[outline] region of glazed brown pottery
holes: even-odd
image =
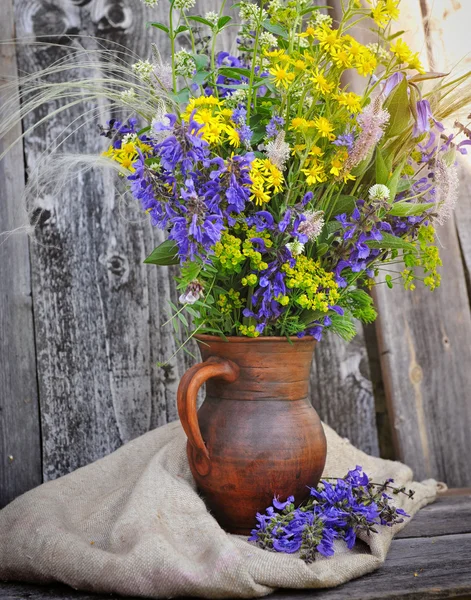
[[[256,523],[255,515],[269,507],[275,494],[282,500],[293,494],[298,504],[310,494],[307,486],[316,485],[322,473],[326,457],[326,440],[320,420],[308,397],[309,374],[315,342],[312,337],[286,339],[277,337],[248,338],[232,337],[226,341],[214,336],[198,335],[197,338],[204,362],[195,365],[185,373],[180,383],[177,397],[180,420],[188,438],[187,451],[192,473],[210,511],[224,529],[233,533],[248,534]],[[206,398],[200,409],[195,409],[198,390],[206,381]]]

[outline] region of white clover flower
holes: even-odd
[[[144,61],[138,61],[132,65],[132,70],[140,80],[144,81],[150,81],[151,74],[153,73],[154,67],[148,60]]]
[[[325,25],[330,27],[332,25],[333,19],[329,15],[321,13],[317,10],[312,20],[312,24],[315,26]]]
[[[381,184],[375,184],[369,189],[368,193],[371,200],[389,200],[390,196],[390,192],[389,188],[385,185]]]
[[[174,3],[175,8],[182,11],[187,11],[194,7],[195,5],[195,0],[175,0]]]
[[[276,37],[272,34],[268,32],[262,32],[259,37],[259,43],[262,48],[265,47],[265,48],[270,47],[277,47],[278,45],[278,41]]]
[[[143,3],[148,6],[153,8],[157,6],[159,1],[160,0],[142,0]]]
[[[204,18],[211,23],[213,27],[216,27],[219,19],[219,14],[213,11],[210,11],[205,14]]]
[[[285,132],[281,131],[276,137],[275,139],[268,142],[265,147],[267,156],[271,162],[281,170],[284,170],[286,163],[290,156],[290,146],[285,141]]]
[[[132,87],[120,93],[120,97],[121,101],[127,104],[131,104],[131,105],[136,101],[137,97],[134,87]]]
[[[175,70],[176,74],[187,78],[192,76],[195,70],[196,66],[195,62],[192,56],[185,50],[181,50],[175,54]]]
[[[305,245],[297,240],[294,241],[286,244],[286,248],[288,248],[293,256],[297,256],[303,253],[304,251]]]
[[[278,11],[283,8],[283,4],[282,4],[281,0],[271,0],[268,7],[269,12],[272,14]]]

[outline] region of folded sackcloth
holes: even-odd
[[[379,533],[361,538],[368,544],[357,544],[353,550],[347,550],[343,542],[337,542],[336,553],[332,558],[320,558],[308,566],[298,556],[261,550],[243,537],[224,533],[197,494],[186,457],[186,437],[178,421],[150,432],[132,441],[108,456],[57,480],[46,483],[20,497],[0,512],[0,580],[20,580],[39,583],[62,582],[80,590],[159,598],[181,596],[197,596],[209,598],[246,598],[263,596],[280,587],[301,588],[321,588],[339,585],[378,568],[384,561],[393,535],[407,524],[379,528]],[[412,471],[404,464],[372,457],[355,448],[324,424],[328,445],[328,453],[324,476],[342,476],[358,463],[375,482],[392,477],[397,485],[405,485],[416,490],[412,500],[401,493],[394,501],[411,515],[436,498],[436,482],[412,483]]]

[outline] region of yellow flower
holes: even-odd
[[[339,48],[335,48],[331,51],[331,55],[334,62],[337,66],[343,69],[347,69],[352,67],[352,63],[351,56],[346,46]]]
[[[316,145],[312,146],[309,152],[309,156],[318,157],[323,156],[324,154],[324,153],[320,147]]]
[[[284,52],[286,51],[278,49],[280,50],[266,51],[265,52],[265,56],[266,56],[272,59],[272,62],[278,62],[287,63],[291,60],[289,55]]]
[[[302,169],[302,171],[306,176],[306,181],[308,185],[314,185],[317,183],[321,183],[326,181],[326,176],[324,170],[323,165],[317,161],[312,161],[311,165],[306,169]]]
[[[306,149],[306,144],[297,144],[295,145],[294,145],[291,153],[294,157],[297,154],[301,153],[302,151]]]
[[[206,141],[210,144],[219,144],[222,140],[222,134],[224,130],[224,125],[216,119],[214,119],[208,123],[200,130],[202,139]]]
[[[281,86],[287,89],[292,82],[295,78],[294,73],[288,71],[286,68],[276,64],[273,68],[269,69],[269,73],[274,77],[276,87],[280,87]]]
[[[322,137],[328,138],[331,142],[335,139],[335,135],[332,134],[334,127],[327,118],[323,117],[316,117],[314,120],[314,126]]]
[[[332,174],[336,177],[340,176],[343,170],[343,166],[345,161],[348,156],[348,152],[345,150],[341,150],[336,153],[332,159],[331,163],[331,167],[330,174]]]
[[[345,49],[346,49],[350,56],[354,59],[358,58],[364,49],[365,47],[361,44],[354,38],[348,35],[344,37],[348,44]]]
[[[337,96],[337,100],[341,106],[345,106],[350,112],[355,114],[361,111],[361,103],[362,97],[352,92],[343,92]]]
[[[322,49],[330,52],[334,49],[342,47],[342,42],[340,38],[339,32],[336,28],[335,30],[326,25],[322,25],[316,29],[316,36]]]
[[[377,66],[377,60],[375,56],[372,52],[365,48],[361,52],[357,59],[356,66],[357,71],[360,75],[367,76],[372,74],[375,70]]]
[[[227,133],[228,141],[230,145],[231,146],[237,148],[240,146],[240,138],[239,134],[235,128],[228,126],[226,126],[225,131]]]
[[[315,84],[316,89],[323,94],[326,95],[331,93],[334,87],[334,83],[331,82],[329,83],[324,75],[324,71],[316,68],[316,70],[312,77],[312,80]]]
[[[419,58],[419,53],[416,53],[411,55],[407,62],[408,62],[408,68],[417,70],[419,73],[424,74],[425,70]]]
[[[250,196],[250,200],[254,201],[258,205],[260,206],[270,201],[270,194],[261,187],[251,186],[252,195]]]
[[[413,56],[411,51],[408,45],[400,38],[394,43],[390,45],[390,51],[398,58],[401,63],[408,63]]]
[[[314,27],[310,26],[308,26],[305,31],[297,35],[302,38],[309,37],[314,37],[316,34],[316,30]]]
[[[295,70],[300,71],[304,71],[306,68],[306,64],[303,60],[299,59],[293,61],[292,64]]]

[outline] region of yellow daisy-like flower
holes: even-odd
[[[327,118],[323,117],[316,117],[314,120],[314,126],[322,137],[328,138],[331,141],[335,139],[335,135],[333,135],[334,126],[330,122]]]
[[[309,152],[309,156],[315,157],[319,157],[324,155],[324,153],[320,147],[316,145],[312,146]]]
[[[325,76],[323,70],[316,69],[315,73],[312,76],[312,80],[315,84],[315,88],[320,92],[325,95],[330,94],[334,88],[334,83],[328,81]]]
[[[307,37],[315,37],[316,35],[316,29],[312,26],[308,26],[305,31],[299,34],[298,33],[298,37],[304,38]]]
[[[361,104],[362,97],[352,92],[343,92],[336,97],[340,105],[346,107],[350,112],[354,114],[360,112],[362,107]]]
[[[340,177],[342,172],[344,163],[348,156],[348,152],[345,150],[341,150],[336,153],[332,159],[331,164],[330,174],[334,175],[336,177]]]
[[[374,72],[377,67],[377,60],[374,54],[368,50],[365,49],[358,58],[356,65],[357,72],[361,75],[366,76],[370,75]]]
[[[415,53],[410,56],[410,57],[408,61],[408,68],[417,70],[420,74],[424,74],[425,70],[419,57],[419,53]]]
[[[251,186],[251,191],[252,193],[249,199],[256,203],[256,205],[260,206],[270,201],[270,194],[261,186]]]
[[[283,50],[279,49],[277,50],[269,51],[265,51],[265,56],[271,58],[272,62],[276,62],[289,63],[291,59],[290,56]]]
[[[339,48],[334,48],[331,52],[332,59],[336,66],[343,69],[347,69],[352,67],[352,58],[346,46]]]
[[[408,63],[413,56],[411,51],[408,45],[400,38],[394,43],[390,45],[390,50],[398,59],[402,63]]]
[[[323,50],[330,52],[334,49],[342,47],[342,41],[338,29],[332,29],[326,25],[322,25],[316,28],[316,36],[319,41],[319,44]]]
[[[307,64],[306,66],[306,62],[300,59],[298,59],[292,62],[292,64],[293,68],[298,71],[301,71],[299,72],[305,71]]]
[[[290,129],[291,129],[305,133],[310,129],[314,128],[314,122],[312,121],[308,121],[305,119],[301,117],[297,117],[292,119]]]
[[[306,148],[306,144],[297,144],[293,146],[291,154],[294,156],[303,152]]]
[[[307,168],[301,170],[306,176],[306,183],[309,185],[314,185],[317,183],[321,183],[326,181],[326,177],[323,165],[317,161],[312,161],[311,165]]]
[[[269,72],[274,78],[275,85],[278,87],[283,87],[287,89],[295,79],[295,74],[289,71],[284,67],[276,64],[273,68],[269,69]]]
[[[224,125],[216,117],[211,122],[207,123],[201,130],[201,138],[206,141],[210,144],[219,144],[222,140],[222,135],[225,130]]]
[[[230,146],[237,148],[240,146],[240,137],[238,131],[234,128],[230,126],[226,126],[225,131],[227,135],[228,143],[229,141]]]

